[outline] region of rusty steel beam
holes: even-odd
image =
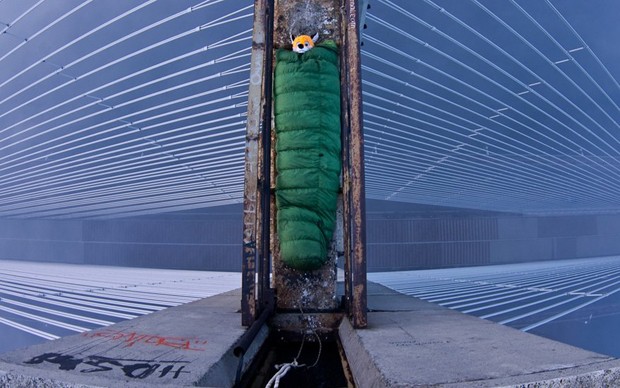
[[[351,311],[352,291],[352,268],[351,263],[352,259],[351,236],[351,184],[349,160],[350,129],[349,122],[349,115],[348,78],[346,75],[348,70],[347,65],[347,61],[343,59],[340,64],[341,72],[341,121],[342,125],[341,134],[342,152],[341,156],[342,160],[342,175],[343,179],[342,186],[343,214],[343,235],[344,269],[344,290],[343,301],[344,307],[347,312]]]
[[[267,37],[265,47],[265,67],[263,80],[262,117],[262,123],[261,142],[262,146],[260,184],[261,217],[260,222],[261,230],[260,235],[261,243],[259,270],[259,279],[258,296],[261,310],[274,307],[274,294],[270,284],[271,274],[271,256],[270,235],[271,205],[272,198],[271,183],[272,152],[271,145],[272,122],[273,62],[273,55],[274,5],[274,0],[267,0],[265,16],[266,33]]]
[[[259,298],[257,294],[256,273],[263,270],[264,264],[261,259],[263,255],[264,248],[263,218],[269,216],[269,212],[265,215],[261,199],[261,189],[265,184],[262,159],[264,154],[263,146],[264,138],[261,129],[265,109],[263,96],[266,86],[265,82],[267,50],[267,44],[272,35],[269,29],[269,4],[273,0],[255,0],[254,7],[254,20],[250,78],[246,133],[245,158],[243,233],[242,292],[241,308],[242,312],[242,324],[247,327],[252,324],[260,312]],[[261,278],[258,288],[262,297],[264,285]]]
[[[365,188],[363,124],[362,103],[360,41],[360,37],[358,0],[344,0],[345,17],[344,36],[344,58],[347,70],[344,74],[347,78],[348,116],[348,159],[350,200],[350,238],[351,260],[349,264],[350,268],[350,299],[349,311],[353,326],[357,328],[367,327],[366,231],[365,206]]]

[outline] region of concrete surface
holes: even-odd
[[[241,297],[240,289],[165,310],[107,327],[14,351],[0,355],[0,387],[108,387],[201,386],[230,387],[234,381],[239,361],[232,353],[233,344],[245,331],[238,311]],[[246,367],[255,349],[250,350],[244,360]],[[264,329],[259,336],[262,341],[268,335]],[[260,340],[252,346],[258,347]]]
[[[358,387],[519,387],[528,388],[620,386],[620,360],[539,337],[454,311],[401,294],[374,283],[369,283],[369,328],[364,330],[354,330],[346,318],[340,325],[339,334]],[[232,347],[245,330],[240,324],[239,306],[241,294],[236,290],[79,335],[68,337],[0,355],[0,387],[174,387],[191,386],[232,387],[239,360],[232,355]],[[268,333],[265,328],[244,360],[246,366]]]
[[[577,348],[454,311],[398,293],[375,283],[369,283],[368,301],[370,311],[368,316],[369,324],[366,330],[354,330],[346,318],[341,324],[339,334],[358,388],[371,387],[423,387],[427,386],[468,387],[514,386],[519,387],[565,387],[620,386],[620,360]]]

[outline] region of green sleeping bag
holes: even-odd
[[[302,54],[286,50],[277,50],[274,80],[274,107],[276,138],[276,187],[277,227],[280,243],[280,258],[287,266],[304,271],[318,269],[327,261],[327,256],[335,225],[341,168],[340,107],[340,81],[337,45],[332,41],[327,41]]]

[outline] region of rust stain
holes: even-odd
[[[249,326],[257,317],[256,295],[256,287],[257,253],[261,246],[257,243],[260,214],[258,191],[260,166],[259,162],[261,110],[262,104],[264,74],[266,26],[265,24],[266,0],[255,0],[253,36],[249,91],[245,151],[244,203],[243,224],[243,250],[242,273],[242,299],[241,303],[242,315],[242,325]]]
[[[360,49],[359,30],[356,23],[359,18],[357,7],[357,0],[345,0],[346,17],[347,23],[345,27],[345,41],[344,46],[347,65],[347,94],[349,102],[349,142],[350,194],[351,244],[350,275],[351,291],[350,310],[353,326],[357,328],[363,328],[367,326],[367,300],[365,210],[365,181],[363,145],[363,128]]]

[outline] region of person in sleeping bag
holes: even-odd
[[[276,64],[274,78],[274,112],[276,139],[276,179],[275,190],[277,213],[276,221],[280,244],[280,256],[285,265],[301,271],[316,270],[326,263],[336,221],[337,200],[340,186],[341,156],[340,92],[340,79],[338,47],[334,41],[317,42],[317,34],[312,37],[305,35],[291,37],[292,50],[281,49],[276,52]]]

